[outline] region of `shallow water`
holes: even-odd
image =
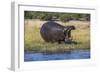
[[[67,52],[63,53],[59,53],[49,54],[38,53],[28,52],[24,52],[24,60],[25,62],[32,61],[42,61],[55,60],[65,60],[78,59],[89,59],[90,57],[90,51],[83,50],[79,50],[75,51],[76,50]]]

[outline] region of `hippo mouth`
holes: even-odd
[[[71,31],[74,30],[75,30],[75,26],[69,26],[69,27],[65,32],[65,41],[64,39],[65,43],[68,43],[72,41]]]

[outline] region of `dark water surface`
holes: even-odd
[[[90,57],[90,51],[84,50],[76,50],[78,51],[75,50],[73,51],[71,51],[63,53],[58,53],[48,54],[38,53],[28,52],[24,52],[24,60],[25,62],[32,61],[42,61],[55,60],[65,60],[78,59],[89,59]]]

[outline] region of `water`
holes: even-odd
[[[76,50],[78,51],[73,51],[62,53],[46,54],[40,53],[39,53],[25,52],[24,55],[24,60],[25,62],[30,61],[42,61],[55,60],[65,60],[78,59],[89,59],[90,57],[90,51],[85,51],[87,50],[83,51],[85,50]]]

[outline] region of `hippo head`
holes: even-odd
[[[71,30],[75,30],[75,26],[71,25],[73,26],[68,26],[64,28],[64,33],[65,37],[64,41],[67,42],[71,41],[72,39],[71,34]]]

